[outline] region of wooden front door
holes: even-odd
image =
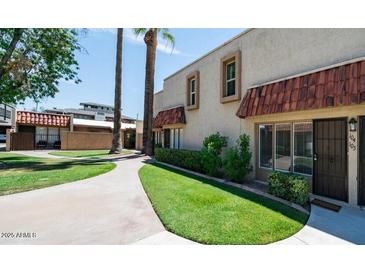
[[[365,206],[365,116],[359,118],[359,166],[358,168],[359,170],[359,174],[358,195],[358,204],[364,206]]]
[[[347,173],[347,119],[343,118],[337,119],[314,120],[314,159],[313,190],[314,194],[328,197],[348,202]]]

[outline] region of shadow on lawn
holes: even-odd
[[[62,158],[56,159],[36,157],[32,157],[20,155],[8,156],[4,157],[0,157],[0,170],[14,169],[13,170],[19,169],[31,171],[40,171],[59,170],[66,169],[70,168],[74,166],[88,166],[93,165],[104,164],[109,162],[113,163],[114,162],[123,161],[137,158],[145,156],[141,154],[131,154],[131,155],[109,158],[103,158],[93,157],[81,159],[72,159]]]
[[[102,164],[106,163],[106,161],[101,159],[80,160],[52,159],[41,158],[22,156],[8,156],[6,157],[1,157],[0,161],[2,164],[0,170],[5,170],[10,169],[15,170],[19,169],[31,171],[42,171],[57,170],[68,169],[74,166],[86,166]]]
[[[248,191],[231,186],[223,184],[213,180],[205,178],[192,174],[160,164],[154,162],[150,160],[145,160],[146,163],[156,167],[162,169],[196,180],[204,184],[209,185],[237,196],[243,198],[272,210],[279,212],[289,218],[304,224],[308,221],[309,215],[303,213],[293,208],[270,199]]]
[[[109,158],[104,158],[104,161],[115,162],[119,161],[123,161],[133,159],[144,157],[145,157],[145,155],[140,153],[136,153],[134,154],[126,155],[122,155]]]

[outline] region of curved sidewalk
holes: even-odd
[[[166,231],[153,209],[138,178],[138,170],[148,158],[134,155],[129,157],[122,157],[116,160],[117,167],[110,172],[96,177],[37,190],[10,195],[0,196],[0,233],[35,233],[36,237],[12,238],[0,237],[0,244],[130,244],[134,243],[143,244],[187,244],[192,242]]]
[[[193,242],[166,231],[153,209],[148,198],[145,193],[138,177],[138,169],[150,158],[137,155],[129,155],[109,160],[114,162],[118,165],[114,170],[96,177],[37,190],[4,196],[0,196],[0,233],[36,233],[36,238],[12,238],[0,237],[0,244],[196,244]],[[337,213],[313,206],[309,220],[302,230],[290,237],[274,244],[365,244],[365,211],[345,206]],[[52,157],[42,153],[41,157]],[[39,156],[33,151],[31,156]]]

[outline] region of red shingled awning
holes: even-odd
[[[279,113],[294,111],[319,109],[329,107],[345,106],[359,104],[365,102],[365,60],[353,63],[344,65],[277,82],[252,88],[248,90],[241,103],[236,115],[241,118],[243,118],[260,115]]]
[[[183,106],[179,107],[178,107],[162,111],[159,112],[154,119],[153,124],[153,128],[163,128],[161,127],[165,125],[178,124],[185,124],[186,122],[184,108]]]
[[[69,126],[71,117],[68,115],[62,115],[46,113],[41,113],[25,111],[17,111],[16,123],[26,125],[44,126],[63,127],[67,127]]]

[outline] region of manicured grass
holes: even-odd
[[[109,150],[78,150],[76,151],[64,151],[50,152],[49,154],[57,156],[74,157],[111,157],[116,155],[114,154],[109,154]],[[130,150],[123,150],[122,153],[122,155],[126,155],[131,154],[134,152]]]
[[[139,171],[139,175],[145,190],[149,197],[156,212],[167,229],[172,232],[183,237],[202,243],[211,244],[268,244],[289,237],[301,229],[308,219],[308,215],[270,199],[239,189],[221,184],[214,181],[199,177],[158,164],[149,164],[142,167]]]
[[[12,153],[8,153],[0,152],[0,195],[4,195],[9,194],[37,189],[60,184],[88,178],[105,173],[111,170],[116,166],[114,163],[104,162],[98,160],[80,161],[76,160],[50,159],[35,157],[29,157]]]

